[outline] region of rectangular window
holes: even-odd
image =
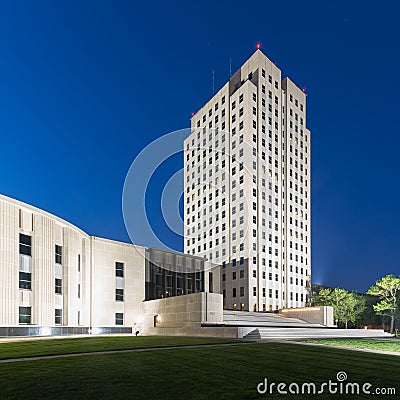
[[[19,323],[22,324],[31,324],[31,307],[19,307]]]
[[[58,294],[62,294],[62,279],[57,279],[56,277],[55,282],[55,293]]]
[[[117,277],[124,277],[124,264],[120,262],[116,262],[115,264],[116,274]]]
[[[123,302],[124,300],[124,289],[116,289],[116,301]]]
[[[20,254],[31,256],[32,254],[32,237],[24,234],[19,234],[19,250]]]
[[[124,323],[124,317],[123,313],[115,313],[115,325],[123,325]]]
[[[62,264],[62,246],[56,245],[55,246],[55,263],[58,264]]]
[[[19,275],[19,288],[22,289],[31,290],[31,273],[25,272],[21,272],[20,270]]]
[[[62,323],[62,309],[55,309],[55,324],[57,325],[61,325]]]

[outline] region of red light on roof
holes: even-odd
[[[260,49],[261,48],[261,44],[259,43],[257,43],[256,46],[257,49]]]
[[[307,91],[306,87],[303,87],[302,90],[303,93],[306,93]]]
[[[191,112],[191,113],[192,118],[195,114],[194,112]]]

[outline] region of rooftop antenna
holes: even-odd
[[[212,71],[212,93],[214,96],[214,85],[215,79],[214,68]]]
[[[232,75],[232,58],[230,58],[229,61],[229,77],[233,76]]]

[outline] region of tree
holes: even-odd
[[[366,307],[366,301],[365,297],[357,294],[351,291],[346,297],[345,302],[343,313],[342,320],[345,324],[346,330],[349,322],[354,324],[360,314],[362,314]]]
[[[377,314],[372,307],[379,301],[379,297],[373,296],[366,294],[362,297],[364,297],[366,301],[366,307],[362,314],[361,314],[357,320],[358,323],[362,325],[382,326],[384,318],[389,318]]]
[[[348,322],[354,323],[359,315],[365,310],[365,298],[355,293],[347,291],[343,289],[336,288],[334,289],[321,289],[314,301],[316,305],[332,306],[334,310],[334,316],[335,320],[344,323],[346,328],[348,327]]]
[[[391,274],[384,277],[377,281],[376,280],[376,285],[371,287],[367,292],[368,294],[373,295],[379,297],[380,301],[375,305],[373,307],[375,312],[380,315],[389,316],[391,319],[391,323],[390,332],[393,333],[394,327],[394,322],[400,311],[400,279]]]

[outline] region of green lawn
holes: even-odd
[[[383,340],[373,339],[347,339],[343,340],[339,339],[331,339],[329,340],[309,340],[306,342],[313,343],[324,344],[328,345],[349,347],[354,348],[364,349],[381,350],[387,351],[400,352],[400,340],[398,339]]]
[[[45,355],[50,355],[69,354],[85,352],[93,352],[113,350],[121,350],[154,347],[179,346],[185,345],[212,344],[238,342],[234,340],[230,340],[214,338],[204,338],[176,337],[126,336],[114,336],[98,337],[94,336],[91,337],[59,339],[31,340],[18,342],[0,343],[0,360],[4,359],[13,358],[29,357]]]
[[[347,398],[376,400],[382,397],[376,395],[345,396],[328,394],[320,395],[259,395],[256,390],[257,384],[266,377],[271,382],[299,383],[308,382],[322,383],[330,379],[336,380],[337,371],[345,371],[348,376],[348,382],[370,382],[374,387],[393,387],[400,393],[398,374],[400,366],[400,357],[288,343],[272,343],[242,344],[232,346],[167,349],[145,352],[87,356],[0,364],[0,399],[80,399],[149,399],[153,400],[174,399],[255,399],[260,398],[333,399]],[[178,338],[146,338],[153,347],[157,347],[168,339],[174,340]],[[388,399],[399,396],[381,396]]]

